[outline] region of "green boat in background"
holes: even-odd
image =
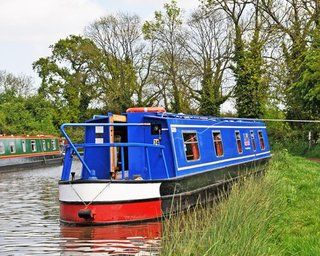
[[[62,164],[62,152],[61,147],[62,141],[57,137],[50,135],[26,136],[12,136],[0,135],[0,171],[13,170],[17,170],[34,167],[41,167],[47,165],[58,165]]]

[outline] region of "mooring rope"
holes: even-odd
[[[233,119],[238,120],[258,121],[262,121],[279,122],[289,122],[306,123],[320,123],[320,120],[316,120],[292,119],[278,119],[264,118],[258,119],[260,118],[240,118],[236,117],[228,118],[223,118],[223,117],[219,119],[222,119],[229,120]]]
[[[110,186],[111,182],[111,181],[107,183],[103,189],[87,204],[82,198],[77,191],[73,186],[73,185],[70,180],[69,183],[72,189],[81,201],[85,206],[85,209],[89,207],[87,206],[90,206],[99,195],[103,193],[106,188]]]

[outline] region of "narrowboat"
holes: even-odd
[[[158,219],[178,211],[182,211],[197,204],[212,200],[218,188],[227,183],[249,173],[262,171],[271,156],[265,123],[259,121],[240,119],[207,117],[191,115],[167,113],[164,108],[158,107],[151,108],[129,108],[124,114],[118,115],[110,113],[104,116],[98,115],[84,123],[63,124],[60,129],[68,142],[65,153],[64,165],[59,183],[60,218],[62,223],[77,225],[98,225],[135,222]],[[66,132],[66,127],[83,127],[85,130],[84,143],[74,143]],[[72,169],[72,162],[74,157],[81,161],[81,168]],[[79,150],[83,151],[83,156],[79,154]]]
[[[12,136],[0,135],[0,171],[4,171],[19,170],[29,168],[40,167],[46,165],[57,165],[62,164],[62,157],[59,142],[59,138],[54,136],[49,135],[27,136]]]

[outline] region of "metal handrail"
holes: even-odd
[[[144,143],[98,143],[100,144],[92,143],[82,143],[78,144],[74,144],[75,146],[80,148],[87,147],[144,147],[157,148],[161,148],[165,149],[165,146],[161,145],[157,145]]]
[[[161,155],[163,159],[166,173],[167,177],[169,177],[167,166],[164,153],[165,146],[161,145],[157,145],[144,143],[103,143],[99,144],[91,143],[80,143],[74,144],[70,138],[65,130],[65,127],[82,127],[105,126],[149,126],[151,123],[132,123],[128,124],[118,123],[78,123],[75,124],[69,123],[61,125],[60,129],[62,133],[68,142],[69,144],[66,150],[66,154],[72,155],[74,151],[75,154],[81,162],[85,169],[88,173],[90,178],[95,178],[95,172],[89,168],[77,149],[77,148],[96,147],[121,147],[122,176],[124,179],[124,172],[125,174],[124,165],[124,156],[123,147],[144,147],[147,160],[147,166],[149,174],[149,179],[152,179],[151,174],[151,169],[149,159],[149,155],[148,148],[157,148],[161,150]],[[72,168],[70,163],[64,170],[61,179],[64,180],[68,175],[64,173],[66,169]]]

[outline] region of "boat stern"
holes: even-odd
[[[162,215],[160,193],[160,183],[132,183],[106,181],[100,182],[87,182],[59,183],[60,218],[61,222],[68,224],[79,225],[101,225],[119,223],[137,222],[161,218]]]

